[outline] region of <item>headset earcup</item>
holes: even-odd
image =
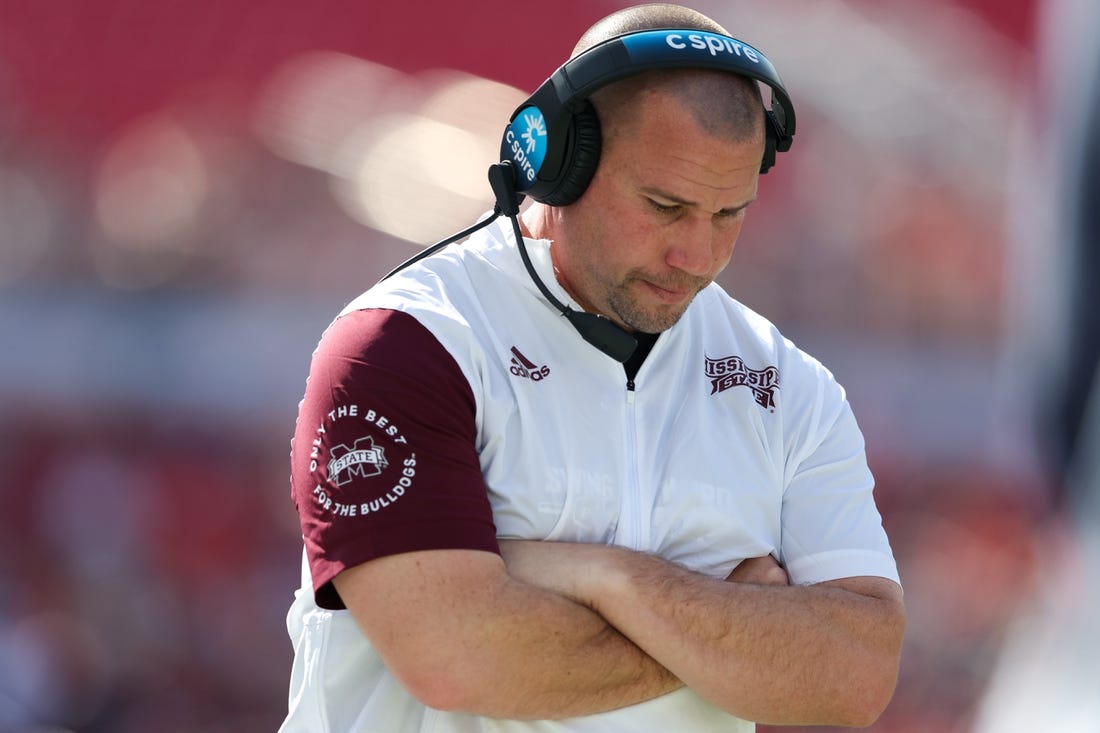
[[[571,133],[574,138],[571,154],[563,167],[560,184],[550,193],[538,200],[553,206],[566,206],[578,200],[588,187],[594,175],[599,162],[601,150],[601,130],[598,116],[592,104],[586,100],[582,109],[573,117]]]

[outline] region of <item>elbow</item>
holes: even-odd
[[[838,724],[849,727],[864,728],[873,725],[883,713],[894,695],[899,673],[900,657],[905,625],[904,611],[900,609],[890,625],[888,636],[880,648],[865,661],[860,672],[856,674],[849,687],[849,694],[839,698],[843,709],[836,711],[841,719]]]
[[[799,724],[859,728],[866,728],[876,723],[892,699],[897,679],[897,666],[896,659],[891,663],[884,659],[865,662],[861,669],[855,670],[844,678],[842,686],[824,685],[820,691],[824,693],[819,699],[819,707],[808,716],[796,716],[796,720],[782,720],[779,724]]]
[[[896,669],[894,673],[883,679],[870,682],[857,691],[849,700],[843,711],[839,711],[837,723],[846,727],[865,728],[874,724],[883,713],[892,698],[896,683]]]
[[[404,689],[422,704],[439,711],[461,713],[499,718],[520,718],[519,711],[508,704],[512,702],[500,695],[500,686],[489,683],[492,678],[483,666],[458,664],[460,665],[426,665],[420,669],[407,669],[394,672]]]
[[[431,708],[442,711],[478,714],[483,712],[481,708],[483,696],[476,686],[478,677],[472,673],[467,674],[446,669],[424,669],[422,670],[405,670],[397,675],[399,680],[406,691],[421,703]]]
[[[840,711],[838,723],[849,727],[869,727],[877,722],[893,696],[895,676],[891,681],[869,686],[859,691],[856,697],[847,704],[846,710]]]

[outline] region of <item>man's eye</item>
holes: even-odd
[[[679,204],[665,205],[651,199],[647,199],[653,209],[659,213],[663,213],[668,214],[677,212],[680,208]]]

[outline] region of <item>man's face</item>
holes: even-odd
[[[605,140],[598,169],[586,193],[573,205],[556,210],[559,228],[551,251],[561,284],[587,310],[602,314],[631,331],[659,332],[669,328],[680,318],[692,300],[728,264],[749,203],[755,198],[763,147],[763,133],[739,143],[708,136],[674,100],[660,93],[647,94],[645,111],[618,127],[612,140]]]

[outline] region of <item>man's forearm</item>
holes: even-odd
[[[527,596],[511,607],[515,613],[497,614],[496,623],[509,627],[516,644],[499,645],[491,657],[500,664],[490,675],[499,682],[486,688],[487,696],[476,712],[497,717],[524,719],[562,718],[593,714],[642,702],[683,687],[682,682],[595,611],[564,596],[546,597],[546,590],[517,582],[511,592]]]
[[[739,717],[774,724],[867,725],[877,717],[893,692],[904,622],[899,588],[886,579],[853,579],[815,586],[785,587],[726,582],[702,576],[652,556],[602,546],[545,544],[536,550],[548,585],[589,605],[698,694]]]
[[[500,558],[489,553],[466,551],[429,551],[381,558],[346,571],[337,578],[337,589],[379,654],[410,693],[431,707],[510,719],[562,718],[597,713],[641,702],[682,687],[682,683],[592,610],[557,593],[508,577]]]
[[[725,583],[692,573],[655,558],[633,554],[591,590],[593,607],[646,651],[679,675],[694,692],[741,717],[769,724],[864,725],[872,723],[893,693],[903,626],[896,602],[865,596],[838,587],[816,586],[781,587]]]

